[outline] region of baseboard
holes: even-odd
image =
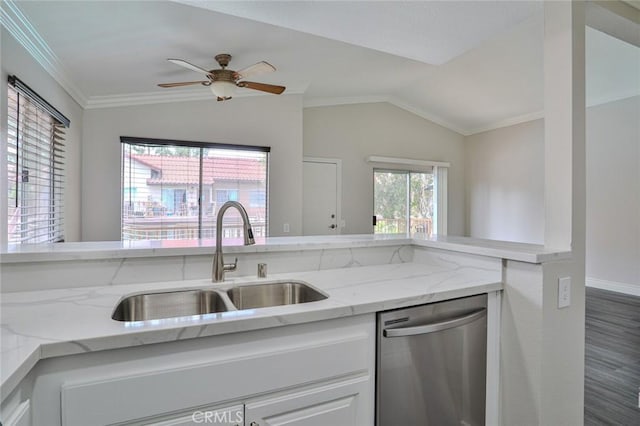
[[[627,283],[618,282],[599,279],[595,278],[587,277],[585,281],[586,286],[590,287],[622,293],[635,296],[640,296],[640,285],[635,285]]]

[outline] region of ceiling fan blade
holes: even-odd
[[[275,67],[264,61],[262,61],[255,64],[242,69],[236,72],[238,78],[247,78],[247,77],[275,71]]]
[[[183,86],[198,84],[209,85],[211,81],[192,81],[190,82],[184,82],[170,83],[166,83],[158,84],[159,87],[167,88]]]
[[[274,85],[262,83],[252,82],[247,81],[243,81],[236,84],[240,87],[248,88],[252,89],[266,92],[274,94],[280,94],[284,92],[286,88],[283,86]]]
[[[196,72],[203,73],[208,76],[209,72],[209,71],[197,66],[183,60],[179,59],[168,59],[168,61],[178,65]]]

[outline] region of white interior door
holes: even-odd
[[[340,160],[324,159],[315,159],[305,158],[303,165],[303,235],[335,235],[340,233],[340,217],[341,167]]]

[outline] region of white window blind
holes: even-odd
[[[8,180],[8,243],[14,244],[59,242],[64,240],[63,194],[64,190],[64,129],[69,121],[19,80],[12,77],[8,86],[7,158]],[[59,115],[62,121],[53,116]]]

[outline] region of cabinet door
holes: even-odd
[[[233,406],[221,408],[204,408],[192,410],[178,414],[175,413],[171,415],[156,417],[152,420],[132,422],[127,422],[127,425],[170,426],[190,426],[206,424],[212,424],[218,426],[244,426],[244,406],[241,404]]]
[[[295,426],[360,426],[373,424],[373,408],[370,402],[370,379],[369,375],[347,380],[304,389],[245,404],[245,426],[276,426],[280,425]]]

